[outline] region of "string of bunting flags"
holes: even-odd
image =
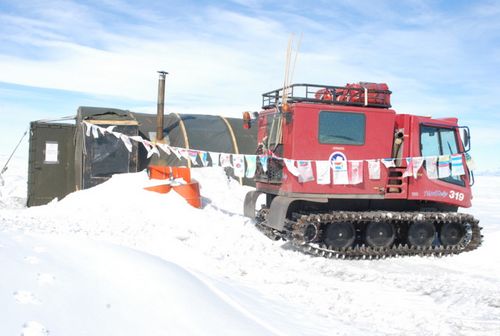
[[[297,178],[300,183],[316,181],[317,184],[324,185],[332,184],[341,185],[353,185],[362,183],[364,174],[364,161],[367,165],[369,180],[379,180],[381,176],[381,167],[389,168],[396,167],[396,159],[392,158],[357,160],[296,160],[280,157],[271,153],[259,155],[243,154],[233,154],[189,149],[176,147],[160,143],[154,143],[139,136],[130,136],[114,131],[115,126],[110,126],[106,128],[83,121],[86,127],[86,136],[96,138],[102,135],[111,134],[121,141],[130,153],[133,146],[131,140],[142,144],[147,152],[147,159],[154,155],[160,156],[159,148],[168,155],[174,154],[179,160],[183,158],[190,161],[194,165],[198,165],[198,157],[203,167],[208,167],[211,161],[211,166],[229,167],[233,168],[235,176],[253,178],[255,174],[258,160],[264,172],[267,172],[269,157],[283,161],[288,171]],[[425,163],[425,168],[428,178],[437,179],[465,175],[465,170],[463,164],[463,153],[423,157],[406,157],[406,168],[402,177],[409,177],[418,178],[418,173]],[[469,155],[465,155],[465,160],[469,169],[474,170],[473,162]],[[313,161],[316,167],[316,177],[313,170]]]

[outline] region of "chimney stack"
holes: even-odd
[[[165,79],[168,72],[162,71],[158,71],[159,75],[158,90],[157,116],[157,122],[156,141],[160,143],[163,139],[163,133],[164,113],[165,91]]]

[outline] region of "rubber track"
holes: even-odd
[[[317,214],[303,215],[295,222],[289,221],[286,226],[291,230],[283,235],[265,226],[265,222],[257,223],[258,228],[270,238],[275,240],[281,238],[288,240],[299,250],[307,254],[328,258],[347,259],[377,259],[404,256],[446,256],[471,251],[479,247],[482,241],[481,228],[478,221],[472,215],[459,213],[421,212],[393,212],[372,211],[368,212],[337,212],[329,214]],[[364,245],[351,247],[343,249],[335,249],[320,243],[307,243],[303,237],[305,226],[314,223],[320,227],[325,224],[330,223],[350,221],[362,226],[376,219],[387,221],[391,221],[396,227],[400,224],[406,224],[416,221],[431,221],[437,224],[443,224],[451,222],[461,223],[466,228],[466,236],[459,245],[443,246],[417,247],[406,244],[393,245],[386,248],[376,248]]]

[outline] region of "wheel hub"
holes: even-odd
[[[325,233],[325,238],[324,240],[327,245],[337,249],[346,248],[352,245],[355,239],[355,230],[353,224],[348,222],[339,222],[341,223],[328,224]]]
[[[431,245],[434,239],[435,233],[435,228],[433,222],[413,222],[410,226],[408,232],[408,240],[411,245],[419,247],[427,247]]]
[[[465,229],[460,223],[452,222],[448,222],[450,223],[445,223],[442,227],[440,231],[440,239],[442,244],[446,246],[451,246],[460,244],[464,240],[465,234]]]
[[[394,228],[392,224],[388,222],[378,221],[380,222],[370,222],[366,229],[366,241],[370,246],[375,247],[387,247],[391,245],[395,238],[395,232]]]

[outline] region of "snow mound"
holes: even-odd
[[[220,168],[192,169],[192,176],[200,182],[203,208],[196,210],[175,193],[161,194],[145,191],[144,187],[157,182],[148,180],[146,172],[115,176],[107,182],[94,188],[77,192],[44,206],[25,209],[5,208],[0,211],[0,232],[7,236],[0,243],[0,266],[14,275],[0,278],[0,299],[19,309],[11,314],[16,323],[11,331],[18,334],[26,321],[37,321],[52,334],[62,334],[56,330],[86,330],[69,307],[78,307],[77,312],[96,312],[94,335],[114,334],[111,329],[131,325],[129,329],[142,334],[154,333],[154,326],[162,325],[165,314],[149,312],[152,304],[176,316],[175,327],[185,335],[198,332],[182,322],[190,320],[195,329],[208,324],[201,334],[216,335],[225,334],[226,324],[235,335],[247,330],[251,334],[318,335],[385,335],[389,334],[450,335],[497,335],[500,325],[500,252],[500,201],[498,197],[500,177],[478,177],[474,191],[473,208],[461,210],[473,214],[481,220],[485,242],[478,250],[448,258],[405,258],[374,261],[347,261],[316,258],[299,253],[284,241],[270,241],[256,230],[252,222],[242,216],[243,199],[249,189],[228,178]],[[27,291],[39,300],[40,304],[18,304],[13,295],[16,291]],[[67,299],[53,300],[47,293],[65,287]],[[51,312],[53,317],[34,314],[53,301],[57,303]],[[195,304],[217,311],[220,319],[196,309]],[[220,328],[210,329],[212,318]],[[69,279],[76,281],[77,286],[71,288]],[[165,302],[167,295],[176,299]],[[196,314],[188,312],[188,308],[196,310]],[[189,292],[183,291],[184,281]]]

